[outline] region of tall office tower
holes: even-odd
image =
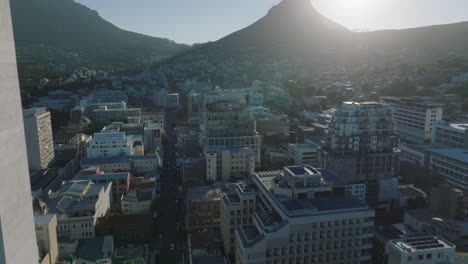
[[[423,97],[381,97],[382,102],[390,105],[394,111],[394,115],[398,133],[400,134],[400,138],[411,143],[423,144],[424,143],[430,143],[432,134],[432,126],[438,121],[442,119],[443,111],[443,104],[432,102],[429,98]]]
[[[47,168],[50,163],[54,160],[54,148],[50,113],[44,108],[31,108],[23,110],[23,116],[26,140],[28,159],[30,170],[35,170]]]
[[[378,201],[389,200],[396,191],[397,183],[396,179],[399,175],[399,154],[396,148],[398,137],[396,130],[391,107],[387,105],[375,102],[358,103],[354,102],[344,102],[339,110],[334,113],[327,132],[326,145],[318,150],[318,165],[329,170],[349,183],[366,183],[366,201],[371,205],[377,205]]]
[[[0,99],[0,138],[1,151],[0,168],[3,182],[0,186],[0,263],[38,263],[38,255],[33,216],[31,192],[27,162],[26,147],[22,119],[19,87],[12,29],[9,0],[0,0],[0,90],[1,94]]]
[[[239,186],[235,193],[228,193],[223,197],[221,215],[221,227],[224,242],[229,246],[234,245],[236,264],[270,263],[371,263],[371,255],[374,220],[374,210],[350,195],[346,191],[346,184],[342,180],[323,169],[316,169],[310,166],[290,166],[281,171],[255,173],[251,178],[254,188],[247,185]],[[234,237],[230,237],[230,228],[234,233]],[[250,216],[250,223],[245,221]],[[251,191],[252,197],[247,197]]]
[[[205,96],[203,105],[202,116],[200,127],[201,133],[200,142],[203,149],[210,146],[225,146],[231,149],[249,148],[253,150],[255,157],[255,166],[258,167],[260,166],[261,143],[262,137],[257,133],[255,120],[250,116],[244,96],[233,93],[220,93],[213,95],[209,95]],[[223,170],[218,169],[219,173]]]

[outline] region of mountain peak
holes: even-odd
[[[273,7],[270,11],[277,10],[281,10],[288,13],[296,15],[303,14],[309,14],[307,15],[315,14],[319,14],[318,12],[313,6],[310,1],[311,0],[282,0],[280,3]]]

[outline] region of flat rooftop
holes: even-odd
[[[293,175],[306,175],[319,174],[319,173],[316,169],[311,166],[306,165],[304,166],[289,166],[284,168],[286,169],[293,173]]]
[[[443,125],[446,125],[452,128],[459,130],[466,131],[468,128],[468,123],[448,123]]]
[[[408,238],[397,240],[392,240],[390,243],[399,250],[403,252],[407,252],[409,253],[421,251],[428,251],[428,250],[432,251],[436,249],[440,249],[455,248],[455,246],[447,241],[441,237],[437,236],[428,236],[424,237]]]
[[[122,141],[125,140],[125,132],[108,132],[110,133],[105,132],[103,133],[94,133],[93,138],[94,140],[101,141],[107,141],[118,140]]]
[[[459,161],[463,163],[468,163],[468,149],[462,148],[440,148],[442,149],[436,148],[430,148],[429,151],[440,155],[445,156],[451,159]]]

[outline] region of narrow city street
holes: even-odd
[[[175,147],[176,136],[174,130],[175,112],[168,110],[167,109],[165,119],[165,131],[167,135],[167,141],[163,148],[163,169],[161,177],[161,200],[160,225],[158,228],[162,237],[162,242],[161,253],[157,259],[161,261],[155,263],[163,263],[174,264],[179,263],[180,258],[180,254],[177,225],[178,219],[178,210],[177,197],[178,187],[177,180],[178,174],[176,162]]]

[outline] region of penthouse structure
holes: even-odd
[[[54,159],[54,150],[52,130],[51,119],[50,112],[43,108],[31,108],[23,110],[23,118],[25,130],[25,134],[28,158],[28,162],[30,170],[46,169]]]
[[[422,236],[424,237],[405,238],[403,239],[391,240],[389,244],[389,263],[394,264],[408,264],[412,263],[419,264],[424,264],[455,263],[455,245],[454,245],[443,238],[439,236]]]
[[[387,188],[394,189],[395,195],[397,191],[397,183],[396,179],[399,175],[399,151],[397,147],[398,136],[396,130],[391,107],[387,105],[375,102],[366,102],[362,103],[352,102],[344,102],[341,107],[333,115],[326,137],[326,144],[318,150],[318,164],[349,183],[366,183],[367,195],[366,201],[372,205],[376,205],[380,200],[387,199],[381,195],[380,189]]]
[[[426,143],[430,143],[432,134],[433,125],[438,121],[442,119],[443,109],[443,105],[439,103],[435,103],[424,97],[380,97],[382,102],[390,105],[393,109],[397,130],[403,140],[413,143],[421,144]]]
[[[250,184],[238,185],[233,193],[227,193],[222,199],[222,233],[226,249],[234,244],[236,263],[371,263],[371,242],[374,211],[346,192],[346,183],[340,179],[323,169],[316,169],[310,166],[289,166],[280,171],[254,173]],[[234,240],[228,236],[228,228],[234,228]],[[234,224],[240,218],[242,224]],[[250,199],[241,199],[245,197],[250,197]],[[237,216],[236,212],[242,212]]]
[[[219,94],[205,96],[202,107],[200,130],[200,145],[204,148],[210,146],[224,145],[230,148],[249,148],[253,150],[255,157],[255,166],[260,167],[261,151],[261,136],[257,133],[255,120],[250,115],[248,110],[246,101],[244,96],[228,93],[217,93]]]

